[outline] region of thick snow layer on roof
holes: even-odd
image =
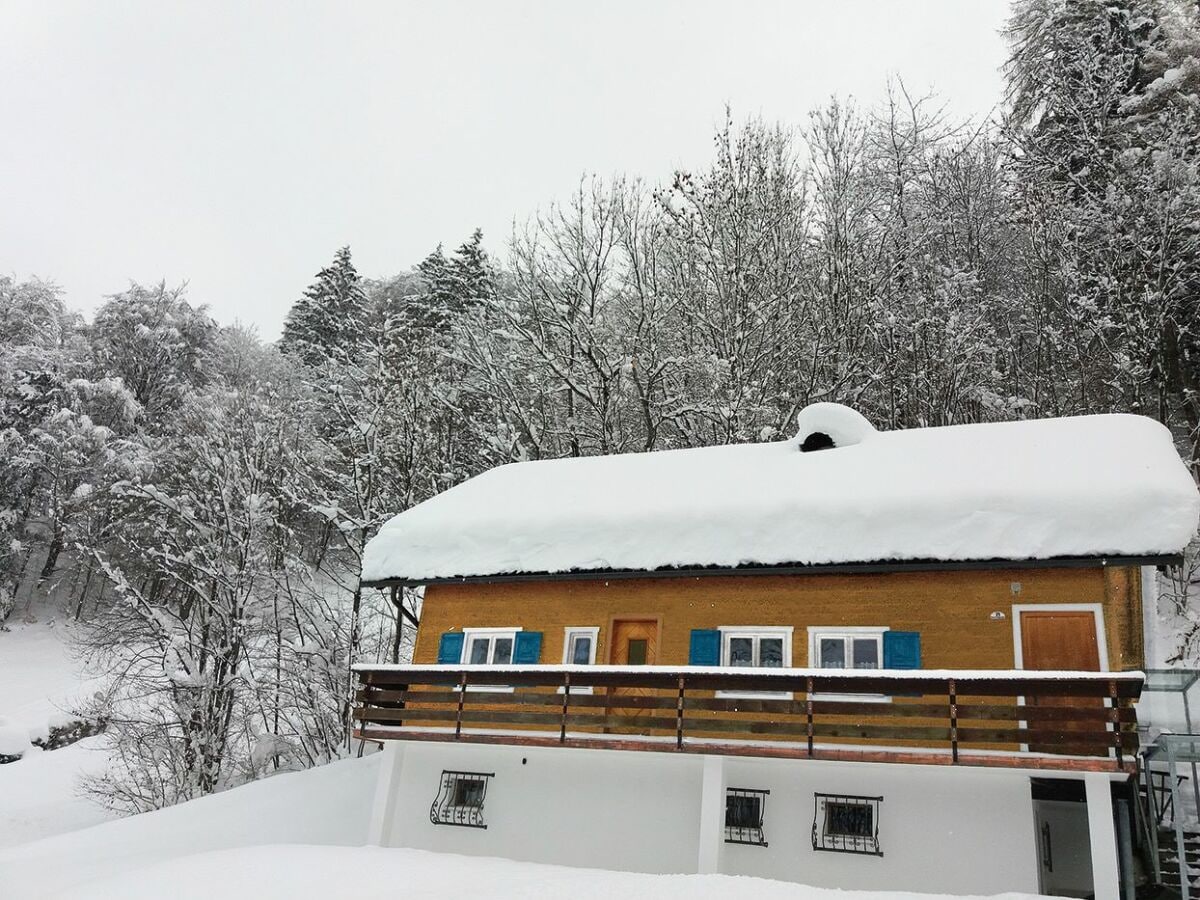
[[[853,410],[823,403],[800,413],[798,437],[781,442],[510,464],[486,472],[391,519],[365,549],[364,580],[406,579],[412,581],[519,573],[855,563],[915,560],[952,561],[1173,554],[1182,551],[1196,530],[1200,498],[1166,428],[1149,418],[1130,415],[1107,415],[877,432]],[[805,454],[799,447],[814,430],[830,435],[838,446]]]

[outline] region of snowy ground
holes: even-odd
[[[0,849],[96,824],[114,818],[113,814],[79,793],[77,782],[81,774],[101,773],[107,760],[102,737],[93,737],[53,752],[35,751],[26,758],[0,767]]]
[[[765,900],[916,900],[934,895],[830,891],[781,882],[732,876],[652,875],[612,872],[363,846],[379,757],[343,761],[306,772],[279,776],[168,809],[0,850],[0,896],[6,898],[181,898],[237,900],[310,897],[403,898],[407,900],[492,900],[577,898],[581,900],[635,896],[680,900],[724,900],[748,896]]]
[[[0,850],[0,898],[94,897],[106,878],[119,885],[123,879],[140,880],[144,869],[194,854],[269,844],[363,845],[378,758],[342,761],[309,772],[282,775],[160,811],[134,816]],[[275,896],[264,891],[274,879],[261,867],[242,891],[225,894],[226,898]],[[174,886],[138,896],[179,896]],[[305,889],[290,897],[315,895]],[[184,860],[171,865],[190,865]]]
[[[78,700],[96,687],[94,680],[81,673],[79,663],[70,656],[64,625],[53,621],[23,622],[13,618],[8,632],[0,631],[0,729],[4,730],[7,740],[13,740],[18,732],[26,740],[46,737],[51,726],[66,721]]]
[[[365,900],[403,897],[407,900],[516,900],[608,900],[612,898],[645,897],[660,900],[729,900],[734,897],[761,900],[866,900],[876,896],[892,900],[915,900],[934,896],[903,893],[850,892],[816,888],[763,879],[720,875],[649,875],[563,867],[397,849],[273,845],[189,856],[90,886],[89,896],[109,900],[152,900],[169,895],[178,900],[207,900],[214,896],[229,898],[277,898],[353,896]],[[1016,900],[1027,895],[998,895]]]
[[[88,826],[111,819],[114,815],[79,794],[78,777],[102,771],[106,762],[102,738],[91,738],[57,751],[44,752],[28,742],[47,736],[50,727],[72,718],[69,713],[79,698],[95,688],[93,680],[80,672],[80,667],[68,651],[64,627],[46,619],[31,624],[15,619],[10,621],[10,631],[0,633],[0,752],[25,755],[19,761],[0,766],[0,848]]]

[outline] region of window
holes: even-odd
[[[785,666],[785,645],[790,651],[790,633],[777,632],[763,633],[744,633],[723,631],[724,652],[723,657],[723,665],[734,666],[779,668]]]
[[[438,793],[430,809],[430,823],[465,827],[488,828],[482,817],[488,782],[495,774],[443,770],[440,779]]]
[[[512,662],[514,645],[518,628],[511,629],[463,629],[466,636],[464,649],[463,662],[467,664],[484,665],[506,665]]]
[[[777,668],[790,667],[792,658],[792,638],[793,628],[789,626],[738,626],[721,628],[721,665],[731,667]],[[742,696],[791,698],[790,692],[743,691],[739,692],[718,692],[717,697],[735,697]]]
[[[594,665],[596,658],[599,627],[567,627],[564,631],[563,663],[571,665]],[[592,694],[591,686],[583,687],[572,686],[571,694]]]
[[[809,668],[854,669],[861,670],[882,668],[884,635],[890,629],[882,626],[845,626],[841,627],[809,627],[808,632],[808,650]],[[859,700],[873,702],[889,702],[890,698],[880,694],[825,694],[814,695],[815,699],[832,700]]]
[[[814,793],[815,805],[812,838],[813,849],[837,852],[846,852],[882,856],[878,835],[878,820],[882,797],[876,797]]]
[[[770,792],[766,790],[728,788],[726,794],[725,833],[725,843],[749,844],[768,847],[763,830],[763,821],[766,797]]]
[[[519,628],[464,628],[465,641],[462,660],[463,664],[484,665],[512,665],[517,633],[523,630]],[[514,689],[510,686],[494,685],[470,685],[466,688],[470,691],[489,692],[510,692]]]
[[[877,669],[882,668],[883,652],[883,635],[888,629],[884,627],[870,627],[838,630],[810,628],[810,663],[812,668]]]

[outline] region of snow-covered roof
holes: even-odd
[[[816,404],[799,413],[797,437],[780,442],[518,463],[495,468],[392,518],[365,548],[363,580],[422,582],[449,578],[511,574],[932,561],[1028,560],[1110,556],[1147,557],[1180,553],[1196,531],[1200,498],[1165,426],[1136,415],[1103,415],[878,432],[858,413],[836,404]],[[835,447],[806,453],[800,449],[814,432],[828,435]]]

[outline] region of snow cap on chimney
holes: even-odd
[[[877,431],[866,418],[856,411],[841,404],[825,402],[809,404],[797,414],[797,433],[794,440],[803,452],[855,445]]]

